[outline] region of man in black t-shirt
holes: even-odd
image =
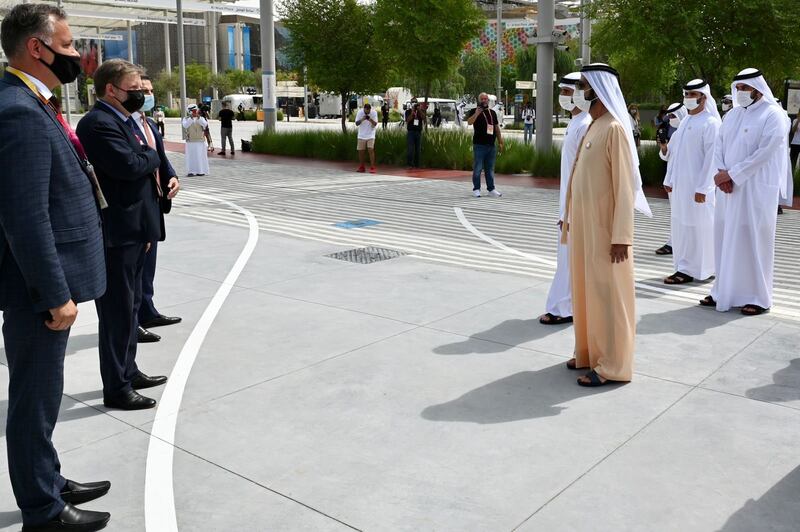
[[[233,121],[235,117],[235,113],[230,108],[229,102],[222,102],[222,108],[218,114],[218,119],[220,120],[221,124],[222,149],[219,153],[220,156],[226,156],[226,140],[230,140],[231,152],[231,156],[235,157],[235,147],[232,135],[233,125]]]
[[[426,118],[426,113],[424,109],[415,98],[411,100],[411,108],[407,109],[405,115],[405,120],[407,128],[407,162],[409,169],[420,168],[421,146],[422,131]]]
[[[484,170],[488,194],[493,197],[499,197],[503,195],[494,187],[494,171],[495,161],[498,151],[502,152],[504,145],[497,114],[494,110],[489,109],[489,99],[487,93],[481,93],[479,97],[478,106],[468,113],[467,124],[474,127],[473,144],[474,161],[473,166],[473,197],[481,197],[481,170]]]

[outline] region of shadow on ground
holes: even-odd
[[[445,355],[486,354],[505,352],[517,346],[527,342],[541,339],[564,328],[569,325],[543,325],[538,322],[538,318],[525,320],[517,319],[507,320],[485,331],[479,332],[462,341],[444,345],[434,348],[434,353]]]
[[[746,502],[743,507],[731,516],[719,532],[749,532],[765,530],[772,532],[797,532],[800,528],[800,503],[797,498],[800,493],[800,466],[798,466],[771,488],[759,499],[751,499]]]
[[[771,402],[786,402],[800,400],[800,357],[789,361],[789,366],[780,370],[773,374],[773,384],[750,389],[746,391],[746,397],[757,400]],[[798,491],[798,512],[800,512],[800,491]]]
[[[21,527],[22,519],[21,512],[17,510],[12,511],[0,511],[0,528],[12,527],[16,525],[18,526],[12,530],[17,530]]]
[[[492,424],[555,416],[568,407],[563,404],[575,399],[612,390],[621,386],[616,384],[595,388],[585,388],[577,385],[576,379],[585,372],[567,370],[563,362],[549,367],[534,371],[523,371],[490,383],[468,392],[455,400],[425,408],[421,415],[424,419],[432,421],[467,422],[482,424]]]
[[[737,320],[747,318],[739,312],[730,312],[722,313],[699,306],[695,307],[674,309],[666,312],[646,314],[642,315],[637,325],[637,334],[656,334],[673,333],[684,336],[696,336],[705,334],[710,329],[720,327]]]

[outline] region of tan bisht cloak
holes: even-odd
[[[633,188],[632,157],[625,131],[609,112],[592,122],[583,140],[573,169],[567,201],[570,224],[568,230],[572,285],[576,364],[578,368],[592,368],[603,378],[616,381],[630,381],[632,377],[636,327],[633,248],[635,192]],[[612,243],[630,245],[628,259],[621,263],[612,264],[610,253]]]

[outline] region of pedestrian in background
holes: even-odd
[[[522,115],[524,126],[524,142],[526,145],[531,143],[535,130],[535,122],[536,114],[531,101],[528,101]]]
[[[407,130],[407,164],[409,169],[420,168],[422,132],[426,118],[425,109],[421,107],[415,98],[411,100],[411,107],[405,111],[405,119]]]
[[[235,113],[230,108],[230,103],[226,101],[222,101],[222,108],[217,115],[221,123],[221,135],[222,141],[221,151],[217,154],[221,156],[226,156],[226,139],[230,144],[231,157],[235,157],[235,147],[232,134],[233,128],[233,121],[235,117]]]
[[[369,152],[371,166],[370,173],[376,173],[375,154],[374,150],[377,124],[377,111],[373,110],[370,104],[368,103],[357,112],[355,123],[358,129],[357,149],[360,165],[357,172],[365,172],[365,151]]]

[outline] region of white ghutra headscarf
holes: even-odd
[[[616,120],[625,130],[631,154],[632,164],[633,186],[636,195],[635,200],[635,209],[649,217],[653,216],[642,189],[642,181],[640,172],[638,151],[634,139],[632,125],[629,116],[626,103],[619,84],[619,75],[617,71],[604,63],[593,63],[582,68],[581,73],[587,80],[596,95]]]
[[[721,117],[717,108],[717,104],[711,93],[709,84],[704,79],[695,79],[686,84],[683,88],[684,92],[693,91],[698,91],[702,93],[706,96],[705,111],[721,121]]]

